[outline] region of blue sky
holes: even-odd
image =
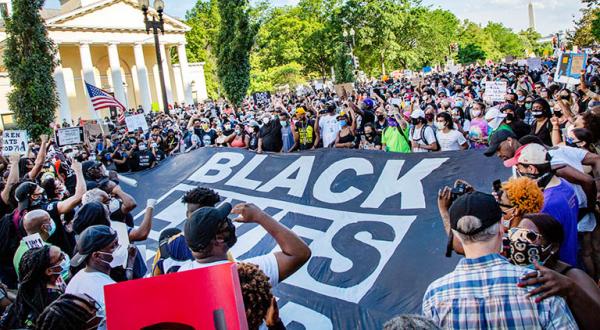
[[[490,21],[500,22],[517,31],[528,27],[528,15],[527,10],[528,0],[422,0],[425,4],[450,10],[462,19],[467,19],[484,24]],[[534,4],[536,16],[537,30],[543,34],[547,34],[571,28],[573,19],[581,16],[579,11],[582,7],[580,0],[535,0]],[[183,18],[187,9],[193,6],[196,0],[165,0],[167,13]],[[295,4],[299,0],[272,0],[273,5],[280,5]],[[59,8],[59,0],[47,0],[47,7]]]

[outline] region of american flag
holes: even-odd
[[[98,111],[105,108],[116,107],[121,109],[120,114],[118,120],[120,122],[125,120],[125,107],[115,98],[107,92],[90,84],[86,82],[86,87],[92,103],[95,110]]]

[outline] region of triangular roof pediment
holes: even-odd
[[[137,1],[127,0],[103,0],[84,7],[78,8],[74,10],[51,18],[46,21],[49,30],[60,29],[78,29],[125,30],[139,31],[146,28],[144,23],[142,13],[137,4]],[[163,13],[165,25],[165,32],[187,32],[191,28],[178,20]],[[150,8],[150,14],[155,14],[154,10]]]

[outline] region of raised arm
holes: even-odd
[[[13,186],[17,184],[19,180],[19,166],[20,154],[14,154],[10,156],[10,160],[11,166],[5,187],[4,188],[1,193],[1,197],[4,203],[7,205],[9,204],[10,196],[10,192]]]
[[[82,169],[82,164],[74,160],[71,166],[75,173],[76,177],[76,185],[75,194],[67,199],[63,201],[57,203],[57,209],[60,214],[64,214],[69,212],[72,210],[80,203],[83,196],[87,192],[86,183]]]
[[[259,224],[262,227],[273,237],[281,249],[281,252],[275,252],[275,256],[277,261],[279,272],[279,281],[281,282],[293,274],[308,261],[311,255],[311,251],[307,244],[288,228],[275,220],[259,208],[253,204],[238,204],[233,208],[232,213],[240,215],[235,221],[246,223],[251,222]]]
[[[129,238],[130,242],[143,241],[147,239],[150,233],[152,226],[152,221],[153,213],[155,206],[157,202],[155,199],[148,199],[147,202],[146,212],[145,213],[144,218],[140,226],[133,229],[129,232]]]
[[[121,187],[118,185],[113,188],[113,189],[111,193],[119,198],[122,202],[122,204],[121,209],[122,213],[127,214],[129,213],[137,207],[137,204],[134,198],[130,195],[123,191]]]
[[[29,178],[33,180],[35,180],[35,179],[40,172],[44,163],[47,151],[48,143],[48,136],[44,134],[39,137],[41,137],[41,141],[40,150],[38,153],[35,163],[33,167],[28,174]]]

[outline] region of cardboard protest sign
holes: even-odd
[[[122,222],[111,221],[111,228],[112,228],[117,232],[117,236],[119,245],[119,250],[122,249],[126,250],[124,251],[115,252],[116,253],[123,253],[127,254],[127,249],[130,243],[128,233],[128,229],[126,224]],[[124,258],[122,266],[126,268],[127,261],[126,259],[128,258]]]
[[[344,96],[344,90],[347,96],[348,96],[352,95],[354,84],[352,83],[347,83],[343,84],[336,84],[334,87],[335,93],[339,96]]]
[[[541,59],[536,57],[537,58],[528,58],[527,61],[527,65],[530,72],[533,71],[541,71],[542,69],[542,63]]]
[[[2,147],[2,155],[8,155],[16,153],[23,155],[27,153],[28,149],[28,136],[27,131],[23,130],[7,130],[3,132]]]
[[[271,96],[270,92],[258,92],[253,94],[253,99],[255,104],[258,105],[266,106],[271,104]]]
[[[41,237],[39,233],[35,233],[35,234],[30,235],[23,238],[23,241],[26,245],[28,249],[42,248],[44,246],[44,242]]]
[[[58,129],[55,134],[56,142],[59,147],[71,145],[76,145],[84,143],[84,131],[83,127],[72,127],[66,128]]]
[[[125,119],[128,131],[134,131],[139,129],[140,127],[145,132],[149,131],[149,127],[144,115],[142,114],[137,114],[139,115],[135,115],[127,117]]]
[[[502,102],[505,100],[505,96],[507,91],[507,83],[498,81],[490,81],[485,83],[485,99],[494,102]]]
[[[107,329],[135,330],[144,329],[216,329],[215,323],[223,324],[226,329],[248,329],[237,269],[235,263],[226,263],[199,269],[110,285],[104,287],[107,323]]]
[[[561,83],[572,84],[576,84],[580,78],[582,70],[585,70],[587,63],[587,59],[588,55],[584,53],[561,53],[559,59],[557,69],[555,75],[554,80]]]

